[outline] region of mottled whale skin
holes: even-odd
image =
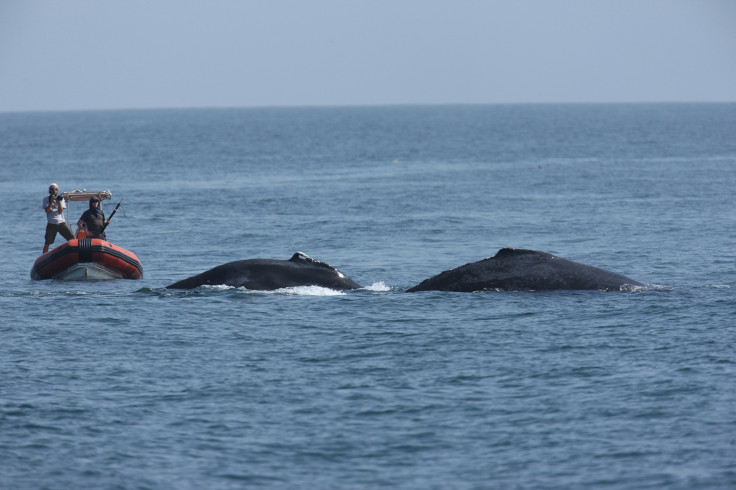
[[[506,248],[502,248],[495,256],[463,265],[436,275],[407,290],[409,292],[427,291],[431,290],[465,292],[488,291],[538,291],[561,290],[595,290],[620,291],[644,285],[625,276],[595,267],[571,261],[540,251]]]
[[[191,289],[204,285],[224,285],[255,290],[272,290],[291,287],[304,286],[318,286],[338,290],[350,290],[362,287],[336,269],[324,263],[314,259],[301,252],[297,252],[288,260],[262,259],[252,259],[235,261],[220,265],[202,273],[166,286],[167,289]]]

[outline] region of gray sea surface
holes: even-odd
[[[736,118],[736,104],[640,104],[636,105],[528,105],[160,110],[0,114],[0,189],[5,219],[0,301],[0,489],[121,488],[442,488],[679,489],[736,487]],[[45,220],[41,202],[51,181],[65,190],[112,190],[113,198],[103,204],[108,215],[122,196],[126,198],[107,231],[108,239],[141,258],[144,279],[86,283],[30,280],[29,271],[42,250]],[[648,285],[634,292],[573,291],[456,293],[405,293],[406,289],[439,272],[493,255],[502,247],[536,249],[629,276]],[[310,286],[267,292],[221,287],[176,291],[163,286],[229,261],[251,258],[288,259],[297,250],[336,267],[365,288],[344,293]],[[71,203],[68,219],[74,224],[87,205]]]

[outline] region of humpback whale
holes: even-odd
[[[314,259],[301,252],[297,252],[288,260],[260,259],[251,259],[235,261],[223,264],[201,273],[166,286],[167,289],[191,289],[204,285],[224,285],[256,290],[270,290],[300,286],[319,286],[336,290],[358,289],[362,287],[337,270],[327,264]]]
[[[408,289],[407,292],[427,291],[431,290],[465,292],[502,290],[501,291],[577,290],[592,289],[612,291],[624,290],[632,286],[643,286],[643,284],[624,276],[595,267],[567,260],[545,252],[521,249],[503,248],[494,256],[460,266],[427,279],[415,286]]]

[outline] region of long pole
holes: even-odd
[[[120,206],[124,198],[123,196],[120,201],[116,206],[106,222],[103,227],[103,231],[104,231]]]

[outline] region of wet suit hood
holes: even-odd
[[[89,203],[89,210],[91,214],[96,215],[100,215],[104,216],[104,214],[100,206],[96,207],[94,206],[94,202],[101,203],[101,201],[98,196],[94,196],[90,198]]]

